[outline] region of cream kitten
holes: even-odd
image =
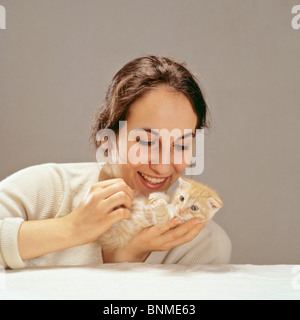
[[[195,217],[200,217],[205,222],[214,217],[214,214],[224,205],[215,191],[204,185],[194,181],[183,178],[179,178],[179,186],[171,197],[162,192],[153,192],[147,197],[139,195],[134,198],[130,208],[131,214],[130,218],[116,223],[98,239],[102,247],[107,249],[112,250],[126,246],[133,236],[143,229],[155,225],[163,224],[172,218],[177,217],[184,221],[188,220]]]

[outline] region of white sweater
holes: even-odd
[[[9,268],[20,268],[38,266],[85,265],[97,263],[103,263],[101,248],[96,241],[86,245],[74,247],[45,255],[23,262],[18,251],[18,232],[22,221],[61,217],[68,214],[78,206],[90,186],[97,181],[101,166],[97,163],[85,163],[57,164],[51,163],[29,167],[17,172],[0,182],[0,265]],[[224,230],[216,222],[210,221],[194,240],[190,242],[167,251],[152,252],[145,262],[155,264],[181,264],[185,265],[202,264],[229,264],[231,255],[231,242]]]

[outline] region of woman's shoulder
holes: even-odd
[[[27,167],[16,172],[6,178],[0,182],[0,209],[3,205],[2,212],[6,207],[8,214],[17,210],[21,211],[26,209],[26,213],[29,220],[42,216],[49,217],[58,214],[58,212],[63,211],[63,214],[73,206],[72,200],[85,186],[94,181],[99,173],[98,163],[67,163],[63,164],[53,163],[46,163]]]
[[[78,163],[67,163],[57,164],[62,171],[69,177],[74,178],[84,178],[85,177],[98,180],[99,173],[102,165],[97,162],[80,162]]]
[[[89,178],[92,174],[96,175],[99,174],[100,166],[97,162],[83,162],[81,163],[48,163],[35,165],[31,166],[21,169],[10,175],[1,181],[0,184],[3,185],[9,184],[17,182],[21,183],[23,181],[28,183],[29,182],[40,181],[44,183],[48,181],[60,181],[65,179],[69,179],[73,177],[83,176],[84,177],[88,176]]]
[[[25,168],[18,171],[9,176],[0,182],[0,193],[8,192],[13,195],[22,197],[35,198],[37,194],[43,195],[41,194],[47,195],[47,197],[56,197],[63,196],[74,193],[82,189],[83,186],[90,185],[97,181],[100,168],[98,163],[94,163],[65,163],[61,164],[57,163],[49,163],[36,165]]]
[[[45,184],[49,180],[53,179],[58,178],[59,174],[59,169],[56,163],[48,163],[46,164],[42,164],[30,166],[19,170],[15,172],[8,176],[0,182],[0,189],[8,187],[11,185],[22,187],[23,185],[27,185],[37,183],[39,180]]]

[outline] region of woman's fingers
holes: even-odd
[[[191,238],[192,241],[193,237],[194,236],[198,234],[205,225],[206,224],[201,223],[201,219],[197,218],[194,218],[179,225],[175,228],[176,224],[172,227],[166,228],[171,225],[172,220],[176,220],[177,219],[173,219],[164,225],[165,229],[161,228],[161,233],[160,237],[162,242],[167,243],[180,243],[178,242],[182,243],[188,242],[184,240]]]
[[[166,245],[170,248],[176,247],[188,242],[192,241],[199,233],[204,227],[205,225],[205,223],[200,223],[195,225],[191,224],[189,225],[191,226],[190,229],[183,234],[181,235],[178,233],[174,236],[170,238],[169,236],[169,242],[166,238]]]
[[[163,224],[159,226],[156,226],[155,231],[156,229],[157,234],[159,235],[163,234],[169,230],[181,224],[183,222],[178,218],[174,218]]]
[[[204,227],[206,223],[200,223],[202,219],[196,218],[192,219],[183,223],[179,218],[175,218],[162,225],[149,227],[144,229],[137,235],[136,240],[139,245],[143,244],[142,245],[148,248],[148,251],[166,251],[183,244],[192,241]]]
[[[105,187],[105,188],[101,190],[101,196],[103,200],[108,198],[112,196],[114,194],[121,191],[125,192],[132,200],[135,195],[135,191],[128,186],[124,181],[118,181],[114,183]]]
[[[102,205],[105,209],[106,207],[107,212],[110,212],[117,208],[121,206],[125,206],[126,208],[130,208],[132,200],[124,191],[120,191],[112,195],[108,198],[102,201]]]
[[[125,180],[119,178],[115,178],[113,179],[105,180],[94,183],[91,187],[91,189],[95,189],[95,190],[99,188],[104,188],[114,184],[119,183]]]
[[[108,218],[111,224],[111,225],[121,220],[126,219],[130,217],[130,210],[129,210],[125,208],[120,208],[116,210],[115,210],[108,215]]]
[[[123,179],[115,178],[117,179],[112,179],[94,183],[90,188],[90,191],[100,193],[101,191],[103,195],[103,199],[104,199],[110,196],[118,191],[122,191],[126,192],[129,196],[133,198],[135,194],[135,190],[131,189],[125,182]]]

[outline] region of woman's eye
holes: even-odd
[[[137,142],[142,145],[145,146],[151,147],[150,146],[155,144],[155,142],[153,141],[147,141],[141,140],[138,136],[136,139],[136,143]]]
[[[196,206],[194,205],[191,206],[191,207],[192,212],[193,211],[196,211],[200,209]]]
[[[174,148],[179,151],[189,150],[189,145],[174,145]]]
[[[140,143],[142,145],[147,146],[151,146],[151,141],[147,141],[139,140],[138,143]]]
[[[180,196],[179,199],[182,203],[184,201],[184,197],[182,196]]]

